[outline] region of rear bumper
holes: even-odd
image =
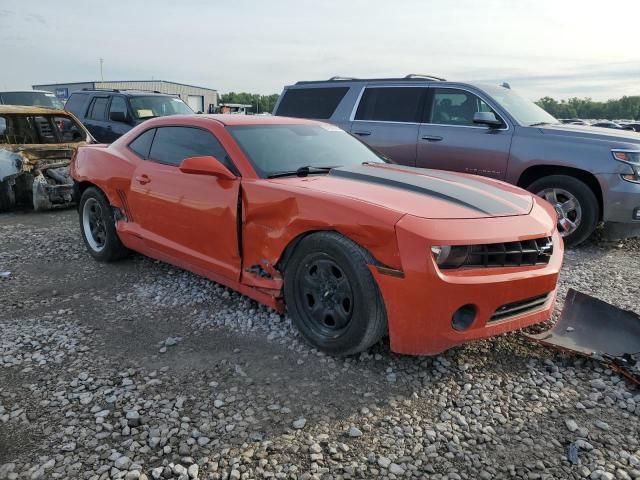
[[[419,355],[435,355],[456,345],[522,328],[548,319],[555,305],[556,288],[563,255],[563,244],[549,215],[546,225],[535,224],[529,216],[468,220],[428,221],[433,229],[430,240],[427,232],[416,233],[415,220],[404,218],[398,223],[397,232],[404,277],[386,274],[374,267],[371,269],[381,291],[387,312],[391,348],[394,352]],[[537,238],[543,236],[553,236],[554,252],[547,265],[516,267],[494,267],[459,270],[438,270],[430,252],[431,245],[490,243]],[[458,331],[452,327],[452,318],[455,312],[464,305],[474,305],[477,313],[474,321],[466,330]],[[544,301],[533,306],[496,319],[494,315],[501,307],[547,295]],[[508,231],[531,231],[531,235],[519,236],[508,235]],[[460,235],[461,229],[466,231],[466,235]]]

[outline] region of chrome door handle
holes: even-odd
[[[360,136],[367,136],[371,135],[371,132],[369,131],[355,131],[354,134]]]
[[[424,140],[426,140],[430,142],[437,142],[443,140],[443,137],[439,136],[434,136],[426,135],[421,137]]]

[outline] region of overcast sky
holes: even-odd
[[[0,0],[0,89],[29,88],[32,84],[100,80],[99,58],[104,58],[104,80],[163,79],[229,91],[279,93],[284,85],[300,80],[324,79],[334,75],[353,76],[396,76],[411,73],[427,73],[458,80],[506,81],[532,99],[547,95],[562,98],[576,96],[603,99],[640,94],[640,0],[406,0],[252,0],[111,0],[107,2],[30,0],[15,2]]]

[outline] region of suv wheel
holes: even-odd
[[[528,190],[545,199],[553,206],[558,216],[558,229],[567,246],[575,246],[587,239],[595,229],[599,216],[599,208],[597,198],[591,189],[582,181],[570,176],[562,175],[553,175],[539,179],[529,186]]]

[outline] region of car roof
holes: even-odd
[[[273,116],[251,115],[216,114],[201,114],[196,116],[199,118],[205,118],[217,121],[227,126],[248,125],[297,125],[319,125],[323,122],[299,118]],[[186,116],[187,119],[192,116]]]
[[[3,105],[0,105],[0,114],[44,114],[69,115],[66,111],[60,109],[43,107],[29,106]]]
[[[0,91],[0,94],[9,93],[45,93],[52,94],[53,92],[45,90],[2,90],[4,91]]]
[[[163,96],[176,97],[177,95],[159,92],[160,91],[150,91],[130,89],[83,89],[71,92],[71,95],[76,94],[110,94],[115,93],[127,96]]]

